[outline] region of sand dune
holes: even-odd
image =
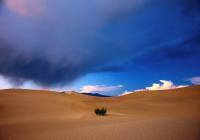
[[[88,96],[75,93],[67,94],[62,94],[57,92],[43,91],[25,90],[13,89],[0,91],[0,140],[200,140],[200,86],[193,86],[191,87],[162,91],[151,91],[139,92],[121,97],[103,98]],[[93,111],[95,107],[106,107],[108,110],[108,115],[104,117],[99,117],[95,115]]]

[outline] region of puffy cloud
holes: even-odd
[[[86,85],[88,86],[84,86],[81,88],[81,92],[85,93],[98,92],[104,92],[115,91],[120,89],[124,86],[122,85],[111,86],[97,85]]]
[[[178,85],[180,86],[173,85],[175,84],[171,81],[164,80],[160,80],[161,84],[157,83],[152,83],[154,84],[150,87],[147,87],[144,89],[149,90],[163,90],[172,89],[185,87],[188,85]]]
[[[193,77],[189,79],[190,82],[196,85],[200,85],[200,76],[198,77]]]
[[[132,91],[126,91],[118,96],[122,96],[130,94],[137,92],[143,91],[147,91],[160,90],[164,90],[173,89],[186,87],[189,85],[178,85],[178,86],[173,83],[172,81],[164,80],[160,80],[160,83],[152,83],[154,84],[150,87],[146,87],[145,89],[141,89]]]

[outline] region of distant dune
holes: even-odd
[[[161,91],[144,91],[131,94],[125,96],[117,97],[103,98],[70,92],[72,94],[62,94],[57,92],[15,89],[1,90],[0,93],[0,140],[200,140],[200,86],[192,86],[190,87]],[[94,109],[97,107],[106,107],[108,111],[108,115],[104,117],[99,117],[94,114]]]

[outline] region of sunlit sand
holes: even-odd
[[[13,89],[0,91],[0,139],[3,140],[200,140],[200,86],[194,86],[185,88],[162,91],[151,91],[139,92],[125,96],[106,98],[93,97],[76,93],[66,94],[62,94],[55,92],[45,91],[23,90]],[[96,116],[93,110],[97,107],[106,107],[108,112],[107,116]]]

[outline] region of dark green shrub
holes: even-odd
[[[103,109],[96,108],[94,111],[96,115],[105,116],[107,112],[107,109],[105,108],[101,108]]]

